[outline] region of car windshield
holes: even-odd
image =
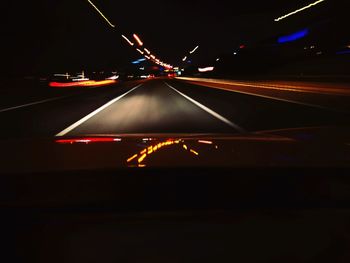
[[[248,134],[265,131],[322,127],[336,127],[340,130],[349,125],[350,99],[350,32],[346,3],[332,0],[264,1],[160,1],[105,1],[97,0],[67,1],[27,1],[20,4],[14,1],[8,1],[3,5],[2,42],[3,47],[0,94],[0,136],[3,140],[25,138],[51,138],[75,136],[108,136],[134,134]]]

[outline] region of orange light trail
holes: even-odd
[[[143,161],[147,156],[146,152],[145,154],[144,154],[138,159],[138,163],[142,163]]]
[[[128,163],[135,159],[139,156],[138,163],[140,164],[149,156],[154,153],[158,150],[166,146],[169,146],[175,144],[179,144],[180,142],[180,140],[175,140],[177,141],[171,140],[167,140],[169,141],[159,143],[155,145],[151,146],[148,147],[142,150],[139,155],[137,154],[134,155],[128,159],[127,160]]]
[[[199,153],[192,149],[189,151],[198,156],[199,154]]]
[[[139,46],[143,46],[143,42],[141,40],[138,35],[134,34],[133,35],[134,39],[136,40]]]
[[[208,144],[213,144],[213,142],[211,141],[202,140],[198,140],[199,143]]]
[[[134,155],[128,159],[127,160],[128,163],[135,159],[135,157],[136,159],[138,155],[136,154]]]

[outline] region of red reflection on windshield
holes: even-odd
[[[54,141],[57,143],[64,144],[82,143],[89,143],[106,142],[119,142],[122,140],[119,138],[77,138],[73,139],[62,139]]]

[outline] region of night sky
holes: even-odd
[[[115,29],[111,28],[99,15],[86,0],[59,0],[55,1],[12,1],[2,6],[2,33],[3,59],[2,63],[4,68],[3,73],[24,72],[44,72],[110,68],[123,66],[140,57],[120,36],[122,33],[131,38],[132,33],[137,33],[142,39],[146,47],[152,51],[164,61],[175,65],[181,63],[181,58],[197,45],[201,45],[196,55],[198,60],[213,57],[223,52],[228,52],[241,44],[248,44],[266,38],[275,34],[277,29],[273,19],[288,12],[313,2],[309,0],[224,1],[208,1],[204,0],[192,1],[181,0],[173,1],[127,1],[97,0],[93,1],[106,16],[116,25]]]

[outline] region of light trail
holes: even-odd
[[[129,40],[125,35],[122,35],[122,37],[130,44],[128,45],[134,46],[134,43]]]
[[[325,1],[326,0],[319,0],[306,6],[289,13],[280,17],[275,19],[274,21],[277,22],[282,20],[288,17],[303,11],[312,7],[321,3]]]
[[[143,42],[141,40],[138,35],[134,34],[133,35],[134,39],[136,40],[139,46],[143,46]]]
[[[136,49],[140,54],[144,55],[144,52],[142,50],[138,49]]]
[[[96,6],[91,0],[87,0],[94,8],[104,19],[112,28],[115,28],[115,25],[111,23],[108,19]]]
[[[206,67],[204,68],[198,68],[198,71],[201,72],[209,72],[214,70],[214,67]]]
[[[190,54],[193,54],[199,47],[200,46],[196,46],[191,52],[190,50]]]

